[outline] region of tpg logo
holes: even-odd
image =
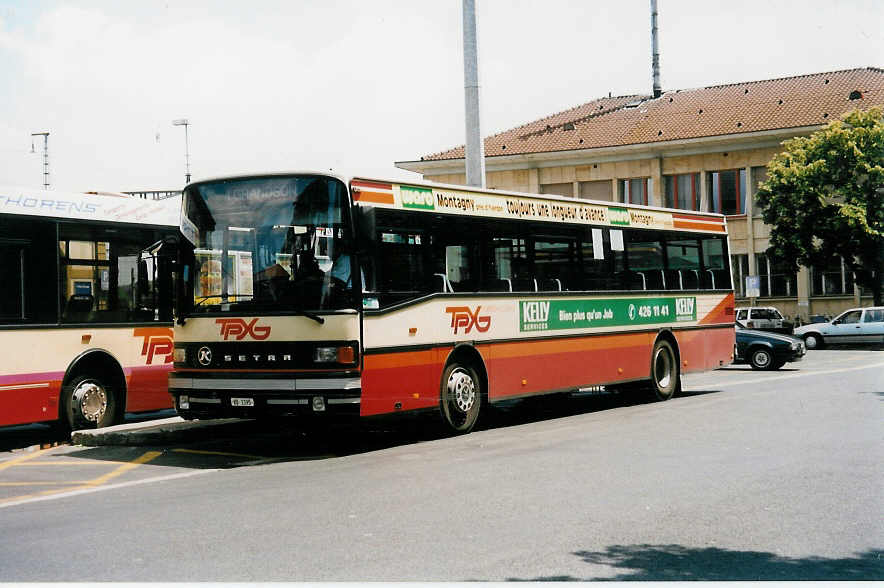
[[[133,337],[143,337],[143,343],[141,353],[142,356],[146,356],[146,364],[151,365],[155,357],[160,356],[165,356],[162,363],[171,363],[173,360],[173,330],[170,328],[156,327],[140,327],[133,330]]]
[[[247,323],[243,319],[237,318],[231,319],[216,319],[216,323],[221,325],[220,334],[224,340],[228,340],[229,336],[235,336],[236,340],[241,340],[248,336],[256,340],[263,340],[268,338],[271,330],[271,326],[256,326],[258,318],[253,319]]]
[[[676,315],[679,317],[693,318],[695,313],[695,298],[676,298],[675,303]]]
[[[458,334],[458,328],[464,328],[463,333],[470,333],[474,326],[477,331],[483,333],[489,330],[491,323],[491,316],[479,316],[480,306],[476,307],[475,312],[466,306],[458,306],[456,307],[446,307],[444,311],[451,314],[451,324],[454,334]]]

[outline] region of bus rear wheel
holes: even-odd
[[[112,390],[99,378],[87,375],[82,375],[75,378],[69,385],[64,388],[64,401],[67,423],[72,430],[104,427],[112,425],[116,419],[117,407],[116,397]]]
[[[673,397],[680,387],[680,372],[677,358],[671,343],[661,338],[654,346],[651,361],[651,384],[653,397],[657,400],[664,401]]]
[[[482,388],[481,381],[476,371],[470,364],[454,362],[448,365],[443,373],[441,384],[441,411],[444,422],[450,430],[456,433],[467,433],[475,426],[481,410],[482,400]]]

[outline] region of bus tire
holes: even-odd
[[[117,412],[117,398],[113,390],[100,378],[89,375],[80,375],[73,379],[71,383],[63,388],[64,394],[63,398],[67,423],[72,430],[97,428],[109,426],[115,423]]]
[[[673,397],[680,388],[680,371],[677,356],[670,342],[665,339],[659,339],[654,346],[651,358],[651,389],[652,397],[659,401],[664,401]]]
[[[441,384],[441,395],[440,408],[443,419],[449,430],[458,434],[467,433],[472,430],[478,419],[481,409],[483,397],[481,380],[476,370],[468,363],[462,363],[455,361],[447,366],[443,373]]]

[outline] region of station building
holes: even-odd
[[[813,314],[833,315],[849,307],[871,304],[871,295],[864,295],[839,257],[793,274],[785,271],[780,261],[768,255],[769,231],[753,198],[760,183],[766,179],[768,163],[787,139],[812,133],[850,110],[884,105],[884,69],[872,67],[664,92],[659,95],[607,96],[485,138],[486,185],[490,188],[722,213],[728,217],[733,274],[737,305],[777,306],[784,315],[806,319]],[[464,146],[398,163],[397,167],[421,174],[425,180],[465,185]],[[746,298],[745,276],[760,276],[760,298]]]

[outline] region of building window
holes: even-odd
[[[541,194],[549,194],[569,197],[573,197],[573,183],[566,183],[543,184],[540,187]]]
[[[620,188],[620,201],[626,203],[631,204],[648,205],[649,193],[653,181],[649,178],[633,178],[620,180],[619,184]]]
[[[699,189],[699,173],[693,173],[689,174],[684,174],[664,176],[665,202],[665,207],[699,211],[700,198]]]
[[[745,292],[745,278],[749,275],[749,269],[748,254],[736,254],[731,256],[731,264],[733,284],[736,297],[746,297]]]
[[[579,182],[579,198],[586,199],[608,201],[613,201],[613,183],[609,180],[599,180],[597,181],[587,181]]]
[[[761,216],[761,210],[757,203],[756,196],[761,183],[767,180],[768,176],[768,171],[766,166],[754,166],[751,168],[752,176],[752,186],[750,194],[751,195],[753,204],[752,211],[753,216]]]
[[[711,202],[712,212],[730,215],[745,214],[746,178],[746,169],[728,170],[711,172]]]
[[[763,254],[757,255],[758,274],[760,277],[760,293],[761,297],[791,297],[797,295],[797,278],[795,273],[792,273],[787,270],[785,264],[776,259]]]
[[[853,274],[845,265],[841,257],[835,256],[830,259],[826,262],[812,266],[811,268],[812,296],[845,295],[851,295],[853,292]]]

